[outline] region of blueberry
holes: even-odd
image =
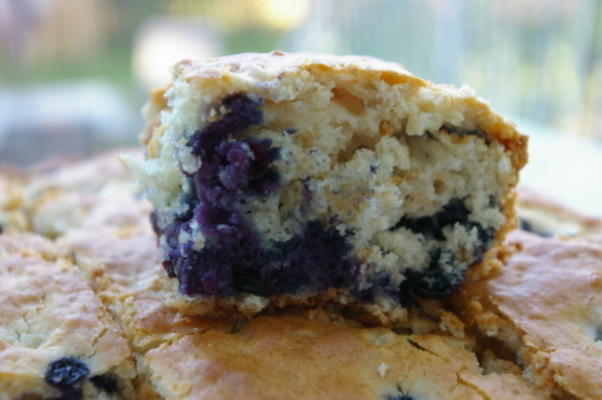
[[[525,231],[533,233],[542,237],[549,237],[554,236],[549,232],[545,232],[547,231],[537,229],[527,220],[521,218],[520,221],[520,229],[524,230]]]
[[[86,364],[75,358],[67,357],[56,360],[50,363],[45,374],[45,380],[52,386],[61,389],[68,389],[82,380],[90,373],[89,369]]]
[[[395,230],[401,227],[404,227],[416,233],[422,234],[427,237],[432,237],[438,240],[444,240],[443,229],[444,227],[453,225],[457,223],[464,225],[468,224],[468,217],[470,213],[463,201],[459,199],[453,199],[439,211],[431,216],[420,217],[416,218],[403,216],[390,230]]]
[[[227,97],[222,101],[222,105],[229,111],[219,119],[206,125],[203,129],[194,133],[188,143],[192,150],[193,154],[204,157],[211,153],[216,148],[220,141],[226,138],[244,130],[253,125],[261,124],[263,120],[263,115],[260,108],[263,103],[261,100],[252,99],[243,93],[237,93]]]
[[[534,232],[534,230],[532,224],[528,221],[524,219],[521,218],[520,221],[520,229],[521,229],[528,232]]]
[[[350,255],[350,246],[345,238],[337,230],[327,227],[316,220],[306,224],[305,230],[286,241],[276,242],[269,246],[261,246],[249,228],[244,225],[232,228],[231,237],[223,238],[213,244],[179,259],[176,268],[181,290],[184,294],[191,296],[200,294],[227,296],[242,292],[250,293],[266,296],[285,293],[297,293],[305,289],[320,291],[332,287],[348,287],[353,283],[358,269],[358,264]]]
[[[60,397],[55,399],[50,399],[53,400],[81,400],[82,398],[82,392],[81,388],[73,387],[71,388],[63,389]]]
[[[480,262],[484,254],[490,246],[494,237],[494,228],[485,228],[481,225],[469,220],[470,212],[463,201],[459,199],[453,199],[439,211],[432,216],[416,217],[402,217],[398,223],[393,226],[392,230],[404,227],[415,233],[437,240],[445,240],[443,231],[445,227],[461,224],[468,231],[477,229],[478,242],[473,253],[470,265]],[[464,280],[464,274],[459,266],[451,272],[444,272],[443,265],[453,262],[453,254],[437,250],[432,253],[429,265],[425,270],[417,271],[412,269],[408,270],[406,280],[401,284],[400,291],[401,301],[406,301],[407,293],[412,292],[424,297],[436,298],[448,295],[454,292]],[[442,263],[442,255],[447,259],[447,263]]]
[[[297,235],[286,241],[276,243],[274,247],[262,253],[262,257],[257,262],[258,266],[263,266],[261,274],[273,283],[277,292],[286,293],[296,293],[306,288],[319,291],[334,287],[338,288],[352,286],[358,270],[358,262],[350,255],[351,247],[344,236],[335,229],[327,226],[318,221],[311,221],[305,227],[302,233]]]
[[[472,264],[475,264],[481,261],[484,253],[489,249],[494,238],[494,233],[495,233],[493,228],[484,228],[479,224],[470,222],[467,226],[470,229],[476,228],[477,230],[478,243],[474,251]]]
[[[450,272],[444,271],[440,264],[442,256],[450,257],[449,253],[443,253],[438,249],[431,254],[431,260],[426,270],[417,271],[411,269],[406,272],[406,279],[402,284],[400,288],[400,295],[405,296],[410,291],[425,298],[438,298],[454,293],[464,280],[464,274],[459,268],[455,268]]]
[[[161,233],[165,238],[164,265],[170,275],[178,277],[181,291],[187,295],[233,295],[239,287],[253,293],[267,293],[273,291],[274,284],[260,274],[258,261],[261,250],[256,232],[246,222],[239,210],[239,204],[248,196],[265,196],[277,189],[279,177],[273,163],[279,158],[279,149],[271,146],[271,140],[250,138],[241,140],[234,140],[233,136],[251,126],[262,123],[263,115],[261,110],[262,100],[253,99],[246,94],[240,93],[226,97],[221,104],[227,111],[220,119],[209,124],[194,133],[188,143],[193,153],[203,160],[200,169],[189,175],[190,179],[191,194],[180,200],[188,206],[188,212],[176,218]],[[190,225],[193,221],[197,223],[207,242],[202,250],[193,250],[192,246],[179,241],[181,231],[190,231]],[[242,282],[235,282],[233,276],[245,277]]]
[[[389,395],[385,396],[385,400],[415,400],[415,398],[411,396],[406,394],[400,393],[401,394],[397,394]]]
[[[90,380],[95,387],[105,392],[110,394],[119,392],[119,386],[116,379],[112,375],[108,374],[101,375],[97,375],[90,378]]]

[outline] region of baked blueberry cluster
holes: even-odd
[[[82,398],[81,383],[88,376],[90,371],[86,364],[76,358],[66,357],[51,362],[48,367],[45,375],[45,379],[48,384],[60,390],[62,394],[61,400],[78,400]]]
[[[466,206],[465,202],[460,199],[453,199],[434,215],[416,218],[402,217],[398,223],[391,229],[393,231],[402,227],[425,237],[441,241],[445,239],[443,229],[460,224],[468,230],[476,228],[477,232],[479,245],[473,250],[471,265],[480,261],[484,253],[493,242],[494,232],[492,228],[485,228],[481,225],[468,219],[470,212]],[[454,268],[447,270],[441,267],[446,264],[453,264],[455,255],[449,251],[438,248],[431,251],[429,264],[426,269],[418,271],[411,269],[407,270],[407,278],[402,284],[403,288],[402,293],[412,291],[421,296],[432,298],[448,295],[454,292],[464,280],[464,273],[462,268]]]
[[[82,390],[81,386],[90,373],[88,366],[79,359],[71,357],[65,357],[54,361],[49,364],[46,371],[45,379],[48,384],[60,390],[61,394],[60,400],[81,400],[82,396]],[[89,378],[90,382],[98,389],[110,394],[119,392],[119,387],[117,381],[108,373],[103,375],[97,375]]]
[[[222,105],[228,111],[220,118],[195,133],[188,142],[193,154],[203,160],[200,168],[192,174],[187,173],[192,190],[186,199],[188,210],[160,232],[167,243],[165,267],[170,275],[179,279],[180,289],[186,296],[207,295],[230,296],[243,292],[267,296],[276,294],[295,293],[306,288],[319,291],[332,287],[347,287],[353,283],[358,265],[350,255],[350,246],[336,230],[318,221],[309,221],[302,231],[285,241],[272,243],[269,247],[262,245],[259,235],[238,209],[247,197],[268,196],[278,188],[279,177],[273,163],[279,157],[279,149],[272,146],[270,140],[250,139],[236,140],[234,136],[246,128],[262,123],[261,101],[242,94],[235,94],[224,99]],[[180,239],[182,233],[192,233],[192,224],[197,225],[205,240],[202,250],[194,249],[192,242],[181,244]],[[156,221],[153,225],[159,231]]]

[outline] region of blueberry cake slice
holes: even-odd
[[[133,399],[134,394],[132,382],[135,376],[133,362],[127,342],[101,302],[87,284],[77,269],[65,259],[57,258],[57,251],[52,244],[45,239],[29,234],[2,234],[0,238],[0,341],[0,400],[26,399],[103,400]]]
[[[292,398],[297,399],[428,400],[472,399],[489,400],[519,399],[524,400],[547,399],[517,373],[509,371],[482,371],[474,353],[468,350],[468,341],[438,334],[397,334],[388,329],[351,327],[346,324],[294,316],[267,317],[261,316],[244,323],[237,323],[229,332],[222,329],[209,329],[201,333],[188,335],[150,350],[145,356],[145,372],[157,394],[166,399],[175,400],[192,400],[277,399]]]
[[[512,189],[526,160],[526,138],[467,89],[432,84],[407,73],[399,65],[365,57],[273,53],[265,54],[244,54],[197,62],[184,61],[175,66],[173,80],[166,89],[154,92],[146,109],[148,123],[142,135],[149,159],[142,163],[131,162],[154,207],[153,221],[163,252],[164,265],[170,276],[178,280],[181,293],[199,303],[236,308],[250,314],[270,306],[331,301],[367,310],[384,321],[405,319],[404,306],[412,295],[435,298],[453,293],[463,280],[465,271],[478,263],[514,224]]]
[[[463,318],[470,324],[478,328],[483,336],[491,338],[499,348],[505,348],[516,354],[518,362],[523,364],[526,376],[537,385],[542,393],[549,393],[560,399],[602,399],[602,381],[599,374],[602,369],[602,241],[540,237],[529,233],[517,231],[509,235],[507,248],[498,253],[500,268],[491,277],[475,278],[469,275],[469,280],[455,296],[455,302]]]

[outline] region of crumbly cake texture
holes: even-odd
[[[5,233],[0,236],[0,349],[0,400],[27,399],[61,399],[70,400],[93,399],[131,399],[134,395],[132,382],[135,376],[135,370],[128,343],[99,300],[84,280],[77,268],[64,259],[57,256],[58,252],[54,245],[46,239],[30,234]]]
[[[499,347],[505,346],[518,357],[518,362],[524,365],[526,377],[538,385],[541,391],[550,393],[561,399],[602,399],[602,382],[599,374],[602,366],[602,241],[587,239],[545,238],[518,231],[509,236],[508,247],[499,254],[500,261],[503,265],[493,277],[473,280],[462,287],[455,300],[461,314],[468,323],[478,328],[483,336],[495,338]]]
[[[558,235],[572,236],[596,233],[602,233],[602,219],[595,217],[583,214],[549,197],[537,192],[524,187],[519,186],[517,200],[517,212],[520,219],[520,225],[521,229],[546,237]]]
[[[244,54],[197,62],[184,61],[175,66],[172,84],[153,93],[145,111],[148,123],[141,136],[149,158],[144,162],[131,162],[154,207],[154,223],[163,250],[165,266],[171,277],[178,277],[180,292],[198,302],[236,308],[249,315],[270,305],[319,304],[326,300],[364,309],[385,321],[407,318],[404,308],[412,293],[424,297],[440,297],[455,291],[462,281],[466,269],[480,262],[488,249],[497,244],[514,224],[512,189],[526,160],[526,138],[467,89],[436,85],[413,76],[398,65],[364,57],[272,52],[268,54]]]

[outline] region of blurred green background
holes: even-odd
[[[602,184],[598,171],[602,171],[602,1],[592,0],[126,0],[0,0],[0,164],[8,162],[26,165],[51,156],[70,154],[88,155],[111,147],[135,144],[143,122],[139,112],[151,87],[163,85],[169,78],[169,66],[182,58],[199,58],[246,51],[305,50],[372,55],[401,63],[415,74],[437,82],[471,86],[499,112],[518,123],[520,128],[532,135],[532,151],[543,149],[534,157],[540,163],[523,177],[534,186],[551,186],[550,175],[554,175],[555,182],[566,178],[567,185],[576,185],[579,197],[591,197],[591,178]],[[578,166],[582,169],[563,168],[554,173],[550,165]]]

